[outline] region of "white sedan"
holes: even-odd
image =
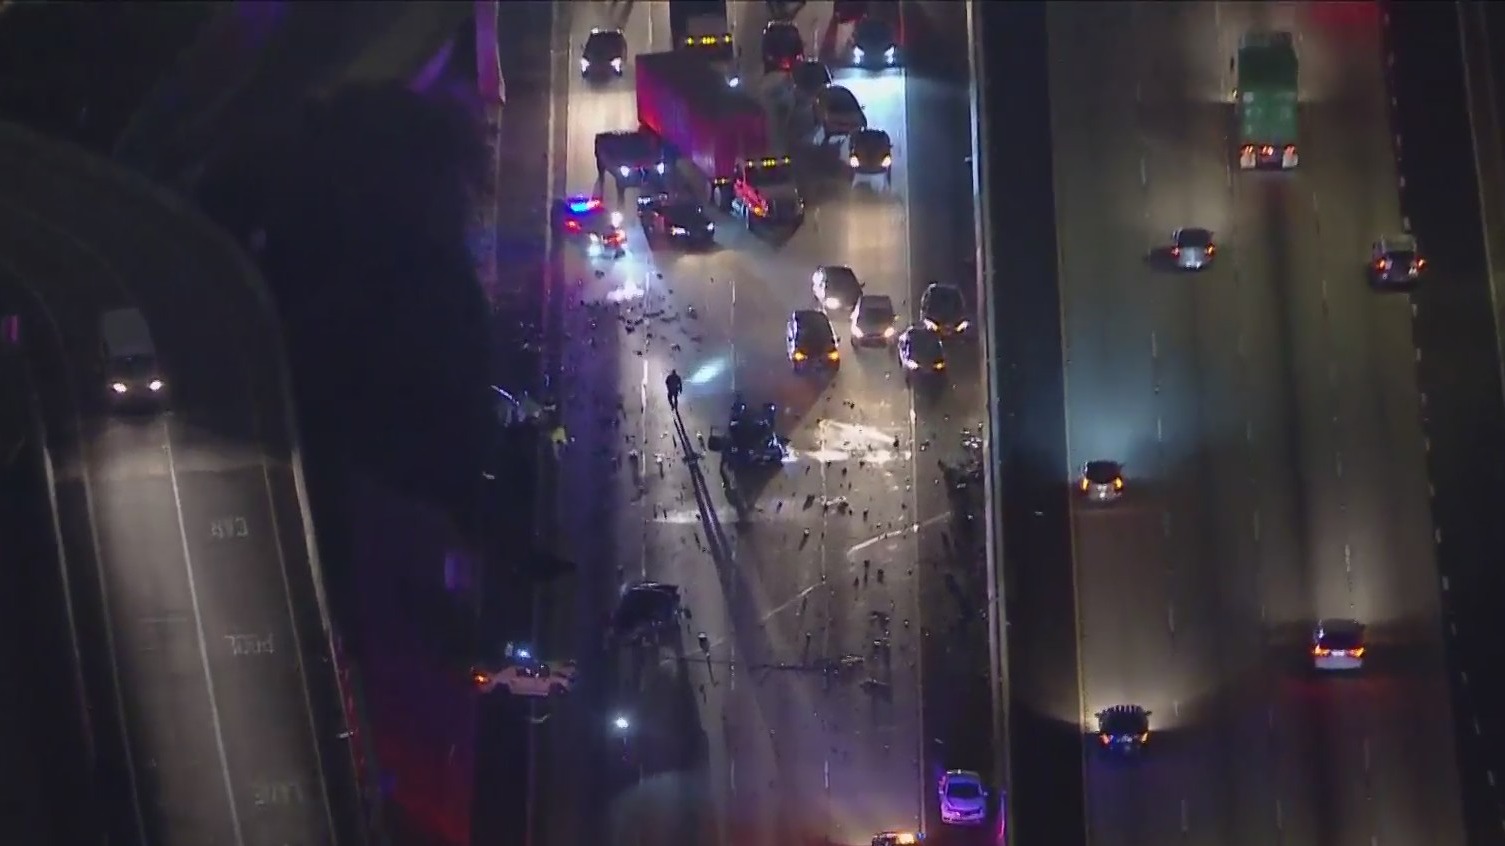
[[[533,661],[512,664],[493,672],[477,668],[473,673],[473,679],[481,693],[489,693],[499,688],[511,695],[540,698],[567,694],[572,688],[577,676],[577,668],[574,661],[554,662]]]
[[[961,825],[979,825],[985,822],[987,811],[987,792],[978,773],[972,771],[952,770],[943,774],[938,786],[940,816],[943,823]]]

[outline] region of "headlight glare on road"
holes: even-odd
[[[110,387],[113,392],[117,394],[123,394],[128,392],[128,386],[122,382],[113,382]]]

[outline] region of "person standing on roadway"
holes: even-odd
[[[683,388],[682,379],[676,370],[671,369],[665,380],[668,401],[671,408],[677,412],[679,405],[679,398]]]

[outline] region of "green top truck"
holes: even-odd
[[[1240,169],[1294,169],[1299,161],[1297,138],[1298,106],[1298,61],[1292,34],[1288,32],[1249,32],[1241,39],[1236,60],[1237,79],[1235,93],[1239,139],[1238,159]]]

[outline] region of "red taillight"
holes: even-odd
[[[1260,150],[1261,154],[1267,156],[1273,155],[1274,151],[1274,147],[1269,145],[1265,145]]]
[[[483,686],[488,682],[488,678],[486,674],[478,672],[472,673],[472,681],[478,687]]]
[[[1414,263],[1414,266],[1418,271],[1424,268],[1427,263],[1425,259],[1417,258]]]
[[[1287,155],[1294,155],[1297,149],[1295,145],[1286,145],[1283,152]]]
[[[1316,657],[1325,657],[1330,654],[1330,650],[1320,646],[1315,646],[1312,651],[1312,654]]]
[[[568,220],[565,224],[565,228],[570,231],[580,231],[581,225],[578,221],[572,220]]]
[[[1171,249],[1171,257],[1179,257],[1182,249],[1178,246]]]
[[[1111,737],[1105,733],[1100,735],[1100,741],[1102,745],[1107,746],[1111,744]]]

